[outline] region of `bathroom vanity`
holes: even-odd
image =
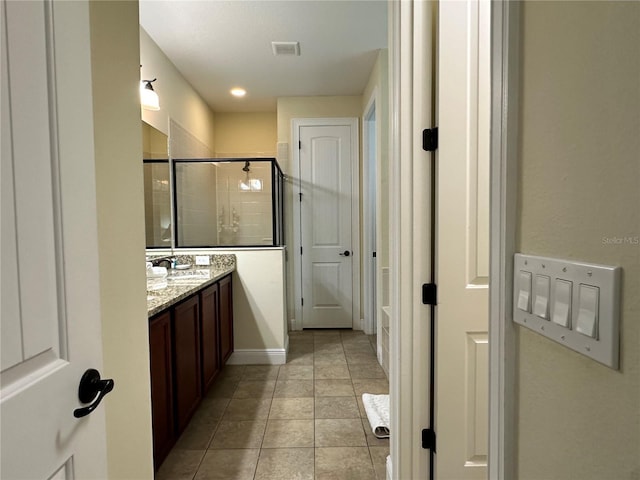
[[[166,277],[147,279],[147,292],[149,327],[154,466],[158,468],[188,424],[193,414],[222,367],[233,351],[233,327],[232,272],[236,269],[235,257],[231,255],[212,255],[212,266],[205,267],[199,266],[176,270],[171,269]]]

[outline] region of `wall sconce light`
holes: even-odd
[[[159,99],[158,95],[154,90],[151,84],[158,79],[155,78],[151,80],[142,80],[140,83],[140,90],[141,104],[143,109],[149,110],[156,111],[160,110]]]

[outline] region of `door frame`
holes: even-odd
[[[416,254],[416,237],[407,238],[401,227],[412,212],[414,192],[407,194],[401,188],[411,189],[412,184],[401,183],[411,171],[417,130],[429,125],[413,125],[414,120],[420,120],[420,111],[414,112],[415,104],[424,109],[425,103],[418,100],[413,84],[430,87],[430,80],[414,70],[414,59],[425,54],[422,50],[426,24],[420,22],[421,10],[427,2],[401,2],[389,1],[390,73],[390,155],[397,160],[390,167],[391,204],[394,210],[391,215],[392,297],[392,327],[395,334],[391,340],[390,370],[391,426],[395,434],[391,436],[391,471],[387,471],[387,478],[425,477],[428,468],[427,451],[420,448],[418,432],[427,427],[424,418],[430,404],[421,397],[421,390],[426,378],[424,374],[429,366],[421,352],[428,352],[430,339],[428,334],[416,337],[412,336],[421,318],[412,316],[417,286],[410,268],[402,270],[403,265],[412,265]],[[489,352],[489,441],[488,476],[490,480],[507,480],[516,477],[517,447],[515,376],[516,349],[515,328],[512,321],[513,263],[517,222],[518,126],[518,64],[520,9],[519,2],[493,2],[491,17],[491,76],[490,233]]]
[[[390,128],[389,156],[390,280],[391,315],[390,320],[390,362],[389,373],[391,436],[390,440],[391,468],[386,477],[394,479],[428,478],[430,462],[429,451],[421,448],[422,430],[429,427],[430,406],[429,385],[430,372],[431,316],[430,308],[422,304],[421,284],[429,281],[431,270],[431,180],[433,176],[430,153],[422,150],[422,130],[434,126],[434,96],[435,36],[432,31],[436,20],[436,1],[415,2],[391,1],[389,5],[389,40]]]
[[[362,166],[362,203],[363,217],[362,221],[363,269],[363,327],[364,332],[369,335],[378,333],[377,323],[373,320],[377,317],[378,303],[378,285],[377,272],[378,268],[377,259],[369,256],[369,252],[373,251],[372,244],[377,249],[380,242],[378,225],[379,221],[380,197],[378,190],[378,173],[380,166],[381,150],[381,132],[379,114],[379,99],[377,86],[372,93],[363,112],[362,123],[362,143],[363,147]],[[372,167],[370,155],[370,137],[368,125],[371,113],[375,114],[375,157]],[[373,175],[373,187],[369,177]]]
[[[515,326],[512,319],[513,279],[513,257],[516,246],[517,208],[518,198],[518,143],[519,45],[520,7],[519,2],[493,2],[491,17],[491,77],[492,91],[491,95],[490,212],[490,279],[489,302],[489,454],[488,463],[490,480],[507,480],[516,477],[517,448],[516,409],[516,395],[513,388],[516,383],[516,339]]]
[[[292,140],[293,160],[292,170],[293,238],[293,247],[292,251],[294,278],[294,301],[295,323],[293,330],[303,330],[302,291],[302,262],[298,253],[302,247],[301,228],[301,211],[299,197],[301,192],[300,171],[300,149],[294,147],[300,143],[300,127],[309,126],[350,126],[352,137],[351,163],[352,189],[351,193],[352,237],[351,243],[352,259],[352,328],[361,327],[360,310],[361,295],[360,280],[360,174],[359,163],[360,159],[358,121],[357,117],[346,117],[342,118],[333,117],[329,118],[295,118],[291,119],[292,131],[291,136]]]

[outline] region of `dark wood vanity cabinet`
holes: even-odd
[[[174,352],[175,372],[176,414],[178,433],[183,431],[201,401],[202,395],[201,370],[200,318],[200,304],[198,295],[194,295],[176,306],[174,310]]]
[[[219,287],[217,283],[201,291],[200,296],[201,308],[202,354],[202,377],[203,393],[207,392],[220,370],[221,362],[219,341],[220,337],[219,332]]]
[[[175,443],[174,409],[173,394],[172,340],[171,327],[171,312],[167,311],[152,319],[149,326],[152,410],[154,465],[157,470],[159,463],[165,458]]]
[[[154,452],[154,466],[157,470],[187,425],[208,389],[233,351],[232,275],[230,274],[152,318],[149,325],[153,440]]]
[[[229,275],[219,281],[220,310],[220,345],[222,364],[225,363],[233,352],[233,308],[232,285],[232,277]]]

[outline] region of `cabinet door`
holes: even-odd
[[[234,344],[233,339],[233,312],[232,289],[232,277],[229,275],[219,281],[220,309],[220,344],[222,365],[226,362],[233,351]]]
[[[181,303],[174,308],[174,347],[175,369],[176,409],[178,433],[183,431],[201,400],[201,359],[199,305],[199,296],[195,295]]]
[[[219,298],[218,284],[217,283],[201,291],[202,341],[202,353],[203,395],[207,392],[220,369],[220,361],[219,336],[218,332],[219,326],[218,318]]]
[[[158,468],[171,449],[175,441],[173,403],[172,358],[172,350],[171,319],[168,311],[151,320],[149,327],[151,385],[152,417],[154,468]]]

